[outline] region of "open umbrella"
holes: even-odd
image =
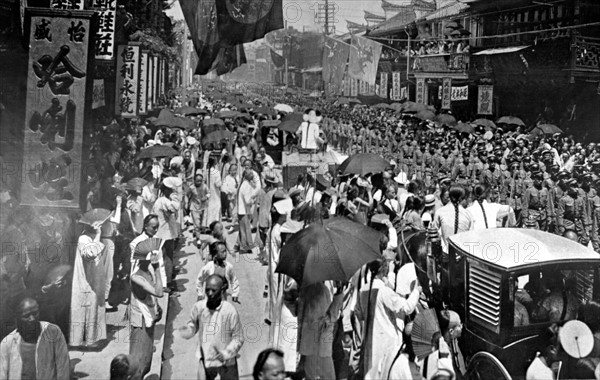
[[[403,105],[400,103],[391,103],[393,104],[389,105],[389,108],[395,111],[401,111],[403,109]]]
[[[137,155],[136,160],[147,159],[162,157],[173,157],[179,154],[176,150],[170,147],[162,145],[154,145],[154,146],[144,149]]]
[[[463,133],[468,133],[470,134],[475,132],[474,128],[470,124],[464,123],[460,122],[462,123],[458,123],[456,126],[452,127],[457,131]]]
[[[281,124],[281,120],[265,120],[261,122],[261,123],[263,127],[276,127],[280,125]]]
[[[214,116],[217,118],[225,119],[226,118],[234,118],[240,115],[240,113],[236,111],[226,110],[224,111],[219,112]]]
[[[420,119],[423,120],[430,120],[432,121],[436,119],[436,116],[434,112],[427,110],[423,110],[416,113],[415,117]]]
[[[496,121],[496,123],[501,124],[509,124],[521,126],[525,126],[525,124],[520,118],[513,116],[503,116]]]
[[[498,128],[497,127],[495,123],[491,120],[482,118],[480,118],[473,121],[473,124],[484,127],[490,129],[494,130]]]
[[[383,172],[390,164],[387,160],[383,159],[380,155],[372,153],[360,153],[351,156],[348,158],[340,165],[339,170],[342,174],[355,174],[364,175],[370,173],[376,173]]]
[[[348,98],[344,97],[340,97],[337,101],[336,100],[337,104],[342,105],[349,104],[350,102]]]
[[[218,130],[207,134],[203,139],[202,137],[202,143],[205,144],[215,144],[219,143],[223,140],[229,139],[233,136],[232,132],[231,132],[227,130]]]
[[[548,134],[563,133],[562,128],[561,130],[558,126],[551,124],[543,124],[539,125],[535,128],[541,130],[544,134]]]
[[[171,127],[177,128],[181,128],[187,130],[191,130],[196,129],[198,125],[196,121],[183,117],[175,117],[175,124]]]
[[[284,104],[278,104],[274,106],[274,109],[281,112],[291,113],[294,111],[292,107],[290,105]]]
[[[259,107],[255,109],[252,111],[256,114],[271,115],[277,114],[276,113],[272,108],[266,107]]]
[[[298,129],[303,121],[303,113],[292,113],[285,116],[279,126],[279,129],[288,132],[295,133]]]
[[[276,272],[288,275],[297,281],[303,287],[316,283],[329,280],[338,281],[348,281],[358,269],[367,263],[380,258],[379,247],[380,233],[373,229],[345,218],[332,218],[320,223],[314,223],[291,236],[282,249]]]
[[[380,103],[375,105],[374,104],[373,108],[378,109],[390,109],[389,105],[385,103]]]
[[[203,126],[216,125],[220,125],[224,126],[225,124],[223,120],[216,118],[212,118],[208,119],[202,120],[202,124]]]
[[[204,110],[200,110],[196,108],[189,106],[185,106],[175,109],[175,114],[186,115],[197,115],[202,113],[206,113],[206,111]]]
[[[359,99],[355,98],[350,98],[349,101],[349,103],[359,104],[363,104],[362,103]]]
[[[436,121],[441,124],[445,124],[449,126],[452,126],[456,124],[456,120],[453,115],[447,114],[441,114],[437,116],[435,121]]]

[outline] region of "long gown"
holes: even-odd
[[[92,238],[86,235],[80,235],[78,242],[73,272],[70,319],[71,323],[71,331],[69,345],[74,346],[92,345],[98,341],[106,339],[106,321],[104,305],[105,301],[106,277],[102,252],[105,246],[99,242],[94,242]]]
[[[269,253],[270,255],[267,275],[268,279],[268,295],[266,309],[266,317],[272,322],[269,331],[269,340],[270,344],[283,352],[285,368],[289,371],[295,371],[297,364],[297,343],[298,325],[295,308],[294,293],[298,291],[294,280],[287,276],[282,274],[274,273],[279,260],[279,256],[282,242],[280,233],[281,225],[276,223],[272,228],[270,235]]]
[[[206,226],[210,225],[214,221],[221,221],[221,178],[220,172],[214,167],[210,169],[208,177],[208,185],[209,193],[208,204],[206,212]]]

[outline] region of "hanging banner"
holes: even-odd
[[[407,98],[407,87],[402,87],[401,90],[401,96],[400,94],[401,99],[403,99]]]
[[[155,109],[158,105],[158,86],[159,82],[158,79],[159,61],[159,57],[157,56],[153,56],[153,81],[152,104]]]
[[[323,81],[333,85],[333,91],[338,92],[338,88],[342,86],[343,79],[350,51],[351,46],[342,41],[326,36],[325,41],[322,60],[322,73]]]
[[[422,78],[418,78],[416,82],[416,103],[424,104],[424,96],[425,86],[424,79]]]
[[[138,114],[143,115],[147,114],[148,108],[147,89],[148,91],[148,59],[149,55],[147,51],[141,51],[141,57],[139,67],[139,93]]]
[[[423,98],[424,104],[429,104],[429,86],[427,82],[424,82],[423,93]]]
[[[148,67],[147,90],[147,110],[149,111],[153,110],[154,104],[153,100],[154,92],[154,61],[153,57],[149,53],[148,58]]]
[[[461,86],[457,87],[453,86],[452,88],[451,95],[451,100],[454,101],[461,101],[468,100],[469,91],[468,85],[464,85],[466,86]]]
[[[115,113],[123,117],[133,117],[137,116],[138,110],[138,98],[139,94],[138,90],[140,51],[140,45],[119,45],[117,56],[117,74],[115,103]]]
[[[386,72],[381,72],[380,77],[380,85],[379,90],[378,92],[380,97],[387,99],[388,97],[388,73]]]
[[[165,96],[166,94],[166,90],[167,70],[167,61],[165,57],[161,57],[161,73],[160,71],[161,78],[161,96]]]
[[[402,99],[400,90],[401,86],[401,83],[400,72],[396,71],[392,73],[392,100],[400,100]]]
[[[365,81],[370,84],[374,84],[376,80],[377,69],[383,45],[370,39],[353,35],[351,38],[351,45],[349,59],[349,73],[351,77]]]
[[[27,67],[27,93],[24,113],[26,117],[24,129],[23,151],[24,173],[21,184],[21,205],[29,206],[79,208],[83,149],[84,126],[90,113],[91,99],[93,80],[88,78],[92,51],[90,34],[92,27],[91,21],[93,12],[71,10],[67,12],[47,9],[28,9],[29,39],[29,57]]]
[[[380,96],[380,84],[376,84],[375,87],[375,94],[378,96]]]
[[[478,85],[478,114],[483,115],[493,115],[493,85]]]
[[[95,43],[94,47],[95,51],[95,58],[101,60],[110,60],[113,58],[114,50],[114,38],[116,19],[116,12],[117,0],[92,0],[92,9],[97,10],[96,14],[98,22],[98,28],[94,39]]]
[[[94,79],[92,95],[92,109],[96,109],[100,107],[105,106],[104,79]]]
[[[452,88],[451,84],[452,82],[451,78],[443,78],[442,83],[442,91],[441,108],[444,109],[450,109],[451,107],[451,98]]]
[[[356,97],[358,92],[358,80],[354,78],[352,78],[350,79],[351,87],[351,91],[350,96],[352,97]]]
[[[348,92],[347,87],[347,81],[345,77],[342,81],[341,86],[341,95],[344,96],[348,96],[347,93]]]

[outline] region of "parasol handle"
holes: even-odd
[[[578,340],[578,336],[576,336],[574,337],[578,352],[578,358],[582,358],[581,352]]]

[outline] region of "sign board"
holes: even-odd
[[[443,78],[442,83],[442,91],[441,108],[444,109],[450,109],[451,107],[451,87],[452,79],[450,78]]]
[[[478,85],[478,114],[483,115],[493,115],[493,85]]]
[[[92,0],[92,8],[97,11],[98,27],[94,40],[95,58],[101,60],[109,60],[113,59],[114,51],[114,40],[116,20],[116,12],[117,0]]]
[[[115,103],[115,113],[123,117],[134,117],[138,115],[139,79],[140,45],[118,45],[117,56],[117,74]]]
[[[21,187],[21,204],[29,206],[79,208],[82,165],[84,127],[86,118],[90,111],[87,107],[91,106],[91,95],[86,99],[86,94],[91,94],[93,81],[89,77],[90,36],[92,12],[71,10],[63,11],[48,9],[28,9],[30,17],[29,44],[29,57],[27,69],[27,92],[25,108],[26,119],[24,129],[24,175]]]
[[[380,75],[380,79],[379,96],[386,99],[388,98],[388,73],[386,72],[381,72]]]
[[[139,79],[138,114],[143,115],[147,114],[148,103],[147,99],[148,87],[148,59],[149,55],[147,51],[142,51],[140,60],[139,69]]]
[[[424,104],[425,102],[425,83],[423,78],[417,78],[416,85],[416,103]]]
[[[96,109],[105,106],[105,98],[104,79],[94,79],[93,85],[92,98],[92,109]]]
[[[391,99],[394,100],[401,100],[402,98],[400,88],[401,90],[401,83],[400,72],[396,71],[392,73],[392,94]]]

